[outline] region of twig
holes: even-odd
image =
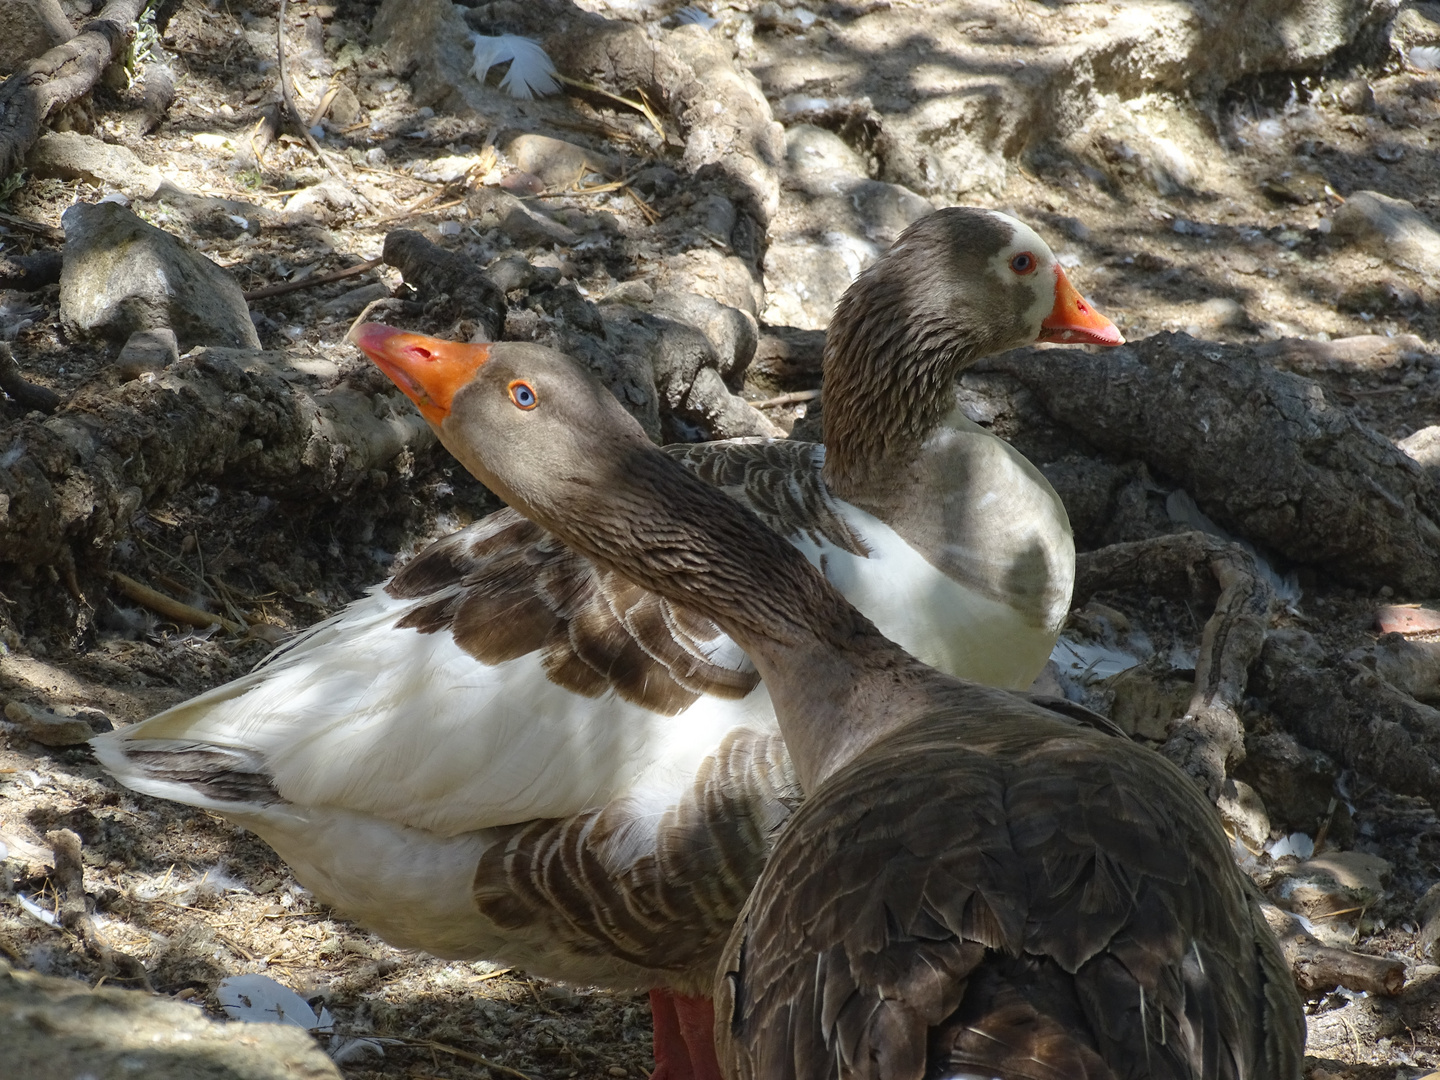
[[[220,625],[228,632],[239,635],[244,633],[244,627],[217,614],[207,612],[176,600],[119,572],[111,572],[111,579],[122,594],[175,622],[200,627]]]
[[[635,204],[651,225],[655,224],[659,221],[660,215],[640,198],[632,187],[625,186],[625,193]]]
[[[749,403],[753,407],[757,409],[773,408],[819,400],[822,394],[822,389],[817,389],[790,392],[766,399]]]
[[[0,222],[35,234],[55,243],[63,243],[65,238],[64,230],[44,223],[36,222],[0,211]]]
[[[285,106],[289,114],[300,128],[303,137],[321,164],[354,195],[367,211],[374,212],[376,208],[365,196],[353,187],[326,156],[300,114],[294,98],[294,94],[289,80],[286,56],[284,29],[288,0],[280,0],[276,29],[278,58],[278,74]]]
[[[435,195],[426,197],[419,201],[421,205],[411,209],[405,209],[380,219],[377,224],[388,224],[409,219],[418,216],[422,213],[435,213],[461,205],[466,202],[466,198],[453,199],[447,202],[432,206],[423,205],[444,192]]]
[[[644,99],[643,90],[637,90],[642,99],[638,101],[615,94],[594,84],[557,74],[557,80],[567,85],[590,92],[627,106],[642,114],[651,124],[663,144],[666,138],[664,130],[648,103]]]
[[[443,1052],[467,1061],[525,1080],[534,1080],[529,1075],[516,1069],[499,1064],[481,1056],[434,1040],[403,1036],[386,1035],[382,1037],[405,1044]]]
[[[279,283],[243,293],[244,299],[248,302],[301,290],[309,287],[327,284],[364,273],[381,264],[383,260],[379,257],[333,272],[316,276],[312,275],[298,281]]]
[[[54,412],[62,400],[59,394],[49,388],[29,382],[21,374],[8,343],[0,342],[0,388],[25,408],[48,413]]]

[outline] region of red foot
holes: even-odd
[[[683,996],[664,989],[654,989],[649,993],[654,1021],[654,1055],[656,1066],[650,1080],[723,1080],[714,1046],[714,1011],[711,999]]]

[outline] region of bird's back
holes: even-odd
[[[1019,1080],[1117,1077],[1297,1078],[1300,1074],[1305,1026],[1292,980],[1236,866],[1213,809],[1188,779],[1159,755],[1002,692],[964,687],[925,718],[887,737],[819,786],[783,833],[730,943],[717,1004],[722,1050],[737,1077],[882,1077],[886,1080],[979,1076]]]

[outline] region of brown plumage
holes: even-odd
[[[746,649],[765,679],[807,801],[787,824],[732,936],[717,982],[717,1036],[731,1077],[857,1078],[998,1077],[1015,1080],[1079,1077],[1294,1078],[1300,1075],[1305,1030],[1298,996],[1248,883],[1235,866],[1214,809],[1175,766],[1076,712],[954,679],[921,664],[885,638],[796,553],[745,509],[653,449],[613,398],[566,358],[534,346],[497,349],[446,405],[438,431],[449,449],[510,504],[604,567],[712,619]],[[517,409],[506,391],[521,380],[539,404]]]
[[[778,828],[801,796],[764,687],[746,654],[705,613],[642,588],[506,510],[423,552],[393,580],[279,650],[253,673],[97,742],[96,752],[117,777],[137,790],[206,807],[260,834],[320,898],[393,943],[451,957],[487,957],[555,980],[706,996],[719,952]],[[1041,237],[1022,223],[991,211],[950,207],[917,224],[846,294],[826,349],[826,443],[844,467],[828,467],[825,446],[754,441],[672,449],[677,462],[744,501],[860,602],[881,627],[937,665],[995,685],[1026,687],[1047,660],[1066,610],[1074,569],[1073,539],[1059,498],[1032,464],[958,410],[951,380],[981,353],[1048,339],[1118,344],[1116,327],[1086,307]],[[462,375],[478,355],[527,356],[524,344],[462,345],[370,327],[366,347],[382,366],[389,351],[453,362]],[[463,377],[423,392],[403,374],[400,383],[432,423]],[[684,540],[619,521],[659,559],[685,558]],[[689,1072],[664,1060],[657,1022],[657,1080]],[[701,1038],[696,1069],[718,1069],[709,1040]],[[879,459],[857,471],[852,444]],[[698,1012],[679,1018],[689,1044]]]

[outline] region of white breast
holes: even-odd
[[[1054,632],[1027,622],[1014,609],[988,598],[943,574],[880,519],[845,502],[834,500],[836,510],[871,550],[868,559],[829,545],[796,542],[810,561],[821,568],[827,578],[887,636],[926,663],[961,677],[1009,689],[1027,689],[1047,661],[1054,642]]]

